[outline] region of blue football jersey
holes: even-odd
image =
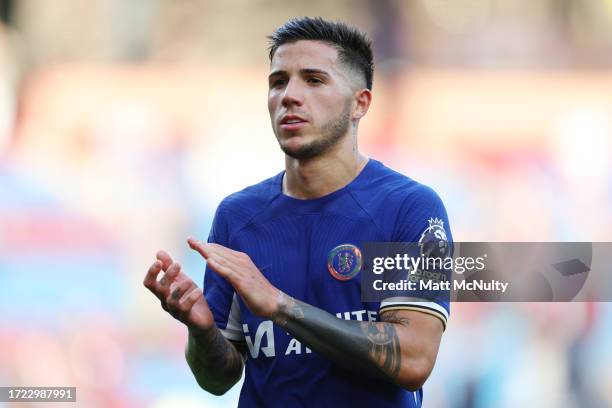
[[[376,321],[381,310],[399,308],[417,310],[434,315],[446,325],[450,304],[446,301],[425,301],[413,298],[384,299],[380,302],[362,302],[359,265],[344,262],[336,256],[348,248],[357,250],[366,242],[418,242],[426,239],[435,219],[435,233],[452,242],[446,211],[439,197],[433,190],[370,159],[359,175],[345,187],[320,198],[309,200],[296,199],[281,193],[284,172],[225,198],[217,209],[209,240],[247,254],[271,284],[293,297],[328,312],[341,319]],[[244,407],[421,407],[423,391],[410,392],[388,382],[373,379],[350,371],[311,350],[278,326],[251,313],[229,283],[207,268],[204,280],[204,292],[218,327],[228,340],[247,343],[248,354],[239,406]]]

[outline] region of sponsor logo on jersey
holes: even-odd
[[[255,328],[249,328],[248,324],[242,324],[245,341],[248,347],[251,358],[256,359],[262,357],[270,358],[275,357],[280,354],[287,356],[307,354],[312,354],[312,350],[293,337],[290,338],[287,345],[284,350],[279,350],[279,344],[275,340],[275,332],[273,323],[270,319],[262,322]],[[367,321],[377,321],[378,315],[378,311],[361,309],[363,310],[340,312],[336,313],[337,318],[346,320]],[[283,330],[276,333],[277,337],[281,344],[285,344],[281,336],[289,336],[291,335]]]
[[[330,274],[337,280],[344,281],[352,279],[361,270],[362,264],[362,255],[360,249],[356,246],[352,244],[341,244],[332,249],[328,254],[327,261],[327,267]]]

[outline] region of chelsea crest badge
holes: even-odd
[[[342,281],[350,280],[361,270],[362,262],[362,255],[360,249],[356,246],[352,244],[341,244],[332,249],[328,254],[327,259],[327,267],[330,274],[336,279]]]

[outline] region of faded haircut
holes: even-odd
[[[278,48],[283,44],[292,43],[302,40],[322,41],[337,47],[339,60],[362,75],[367,89],[372,90],[374,64],[371,41],[367,35],[358,29],[339,22],[331,22],[319,17],[314,18],[308,17],[302,17],[289,20],[267,37],[270,43],[269,48],[270,62]]]

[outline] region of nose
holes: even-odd
[[[282,98],[282,103],[283,107],[288,108],[292,106],[301,106],[303,103],[303,95],[299,85],[298,81],[290,80],[285,87],[284,92]]]

